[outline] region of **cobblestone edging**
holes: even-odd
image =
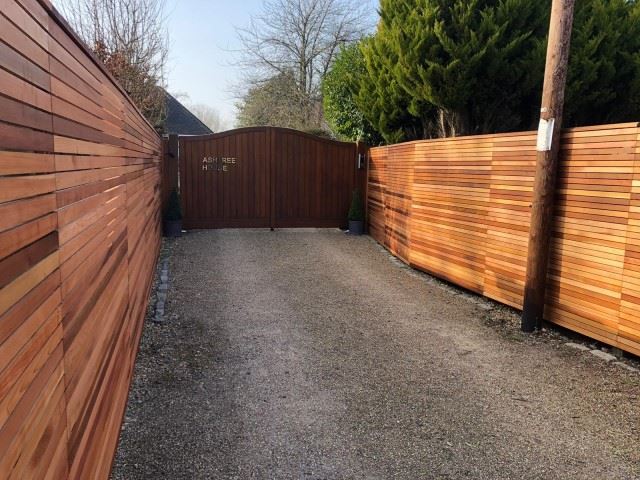
[[[564,344],[570,348],[590,353],[596,357],[608,363],[613,361],[613,364],[625,369],[625,370],[636,373],[640,373],[640,370],[622,361],[619,361],[617,356],[599,349],[590,347],[581,343],[573,342],[568,342]]]
[[[165,303],[166,303],[169,285],[168,286],[169,274],[168,258],[161,259],[160,280],[157,286],[157,291],[154,315],[152,319],[155,323],[163,323],[165,320]]]

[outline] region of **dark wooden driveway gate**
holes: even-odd
[[[270,127],[252,127],[203,136],[179,136],[179,154],[180,188],[183,206],[184,225],[186,229],[241,227],[336,227],[345,225],[352,191],[358,187],[364,194],[366,175],[365,169],[358,169],[358,146],[354,143],[337,142],[290,129]]]

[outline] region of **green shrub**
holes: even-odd
[[[177,221],[182,219],[182,214],[181,209],[180,198],[178,192],[174,189],[171,193],[168,202],[164,217],[168,221]]]
[[[322,81],[323,104],[325,117],[331,129],[341,140],[356,141],[362,141],[370,145],[379,145],[383,140],[377,133],[369,121],[365,119],[365,115],[357,108],[356,97],[360,90],[361,77],[367,73],[363,55],[360,46],[363,42],[359,42],[343,47],[337,56],[331,68],[324,77]]]
[[[348,221],[364,221],[364,207],[361,194],[358,190],[354,190],[352,195],[352,199],[351,204],[348,215]]]
[[[312,135],[328,139],[334,139],[333,135],[328,131],[324,129],[320,128],[310,128],[303,130],[303,132]]]

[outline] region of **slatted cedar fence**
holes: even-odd
[[[368,213],[370,234],[397,256],[414,267],[516,308],[522,307],[535,159],[536,131],[410,142],[370,149],[368,188]],[[547,320],[640,356],[640,129],[636,123],[569,129],[563,133],[555,217],[555,223],[545,316]]]
[[[103,67],[92,57],[46,0],[2,0],[0,11],[0,477],[4,479],[104,479],[108,477],[120,429],[159,242],[160,139]]]

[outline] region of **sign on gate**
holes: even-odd
[[[207,156],[202,161],[202,171],[214,171],[225,172],[229,171],[230,166],[236,165],[236,157],[217,157]]]

